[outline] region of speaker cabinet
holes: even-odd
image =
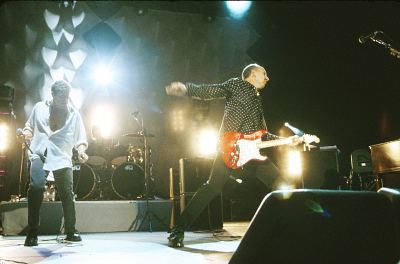
[[[199,158],[195,158],[191,159],[180,159],[179,162],[180,204],[181,212],[186,207],[199,187],[207,182],[211,169],[213,163],[213,159]],[[195,231],[200,230],[212,230],[221,229],[223,226],[222,199],[222,192],[209,203],[209,204],[190,227],[189,230]]]
[[[300,186],[303,188],[312,189],[337,189],[341,184],[341,180],[339,174],[339,158],[338,160],[339,150],[334,146],[326,146],[316,150],[302,152],[303,174],[303,180],[304,186]]]
[[[272,192],[265,197],[252,221],[237,250],[232,257],[229,263],[234,264],[250,263],[254,264],[269,263],[396,263],[399,259],[399,242],[396,237],[396,223],[392,206],[388,198],[384,195],[374,192],[368,192],[321,190],[293,190],[288,192],[280,191]]]
[[[223,225],[222,201],[222,195],[219,195],[213,199],[209,204],[201,213],[198,218],[194,221],[188,229],[192,231],[209,230],[215,230],[222,229]],[[181,205],[184,199],[186,206],[190,201],[195,193],[187,193],[180,196],[181,200]]]

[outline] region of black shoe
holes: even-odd
[[[170,236],[168,238],[168,246],[171,247],[176,248],[180,248],[184,246],[183,242],[184,238],[184,229],[180,227],[174,227],[171,232]]]
[[[82,239],[80,235],[78,234],[80,233],[68,233],[67,232],[66,237],[64,240],[68,242],[78,242],[82,241]]]
[[[37,235],[28,234],[25,240],[24,245],[25,246],[29,247],[38,246],[38,239]]]

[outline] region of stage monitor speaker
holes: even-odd
[[[180,189],[180,193],[187,193],[196,192],[198,188],[208,180],[213,163],[213,159],[205,158],[185,158],[179,160],[179,175]]]
[[[399,259],[399,242],[396,237],[396,223],[392,206],[388,198],[384,195],[374,192],[367,192],[323,190],[308,190],[280,191],[272,192],[265,197],[236,251],[233,255],[229,263],[234,264],[250,263],[254,264],[269,263],[397,263]]]
[[[400,189],[396,189],[388,188],[383,187],[378,190],[378,193],[380,193],[386,196],[391,202],[393,206],[395,213],[397,225],[397,238],[399,242],[400,240]]]
[[[182,211],[186,207],[199,187],[207,182],[212,167],[213,159],[201,158],[195,158],[189,159],[179,159],[179,164],[180,206]],[[222,194],[220,194],[213,199],[189,228],[189,230],[195,231],[196,230],[212,230],[221,229],[223,226],[222,199]]]
[[[306,151],[302,153],[303,167],[303,180],[304,186],[300,186],[303,188],[310,189],[338,189],[339,185],[341,185],[341,180],[339,174],[339,151],[336,146],[326,146],[316,150]]]

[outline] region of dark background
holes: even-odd
[[[124,93],[142,96],[139,109],[147,115],[146,121],[151,124],[150,130],[157,136],[151,144],[161,148],[155,151],[155,163],[159,187],[165,193],[167,189],[167,168],[177,166],[177,159],[188,154],[178,144],[184,144],[182,137],[174,138],[166,131],[167,110],[176,101],[164,95],[164,86],[175,80],[201,82],[219,82],[239,75],[245,63],[256,62],[266,67],[270,80],[268,86],[262,93],[267,123],[270,131],[278,135],[285,121],[307,132],[321,137],[321,146],[337,146],[341,151],[341,175],[348,175],[350,167],[350,152],[360,148],[367,149],[370,145],[400,138],[400,115],[398,105],[400,94],[400,60],[391,55],[384,47],[370,41],[360,45],[357,38],[377,30],[384,31],[383,39],[395,48],[399,48],[400,3],[391,1],[319,2],[291,2],[256,1],[239,23],[246,24],[259,37],[246,51],[248,58],[228,61],[222,56],[218,61],[218,67],[204,59],[196,62],[189,73],[183,71],[179,62],[162,64],[164,71],[157,72],[146,64],[147,57],[140,57],[145,64],[138,72],[126,69],[138,79],[137,84],[147,91],[122,91],[122,102],[131,100]],[[9,1],[1,13],[2,20],[3,50],[17,58],[14,64],[4,57],[0,60],[4,67],[0,75],[2,83],[12,79],[16,85],[16,100],[17,126],[22,126],[26,116],[23,110],[30,95],[30,103],[39,101],[38,93],[28,89],[19,75],[29,49],[13,49],[5,44],[14,43],[18,47],[18,33],[24,31],[24,24],[34,24],[33,30],[43,26],[43,7],[56,2]],[[190,13],[202,16],[207,22],[203,25],[205,29],[219,18],[229,18],[234,24],[239,21],[230,18],[223,2],[215,1],[165,1],[133,2],[127,1],[79,2],[84,4],[84,8],[105,22],[122,8],[144,9],[143,20],[152,10],[169,11],[178,15]],[[221,106],[207,106],[209,116],[218,127],[221,115]],[[169,43],[153,45],[147,42],[148,49],[168,51]],[[223,43],[218,46],[221,50],[213,50],[210,54],[217,57],[230,43]],[[138,23],[138,30],[146,32],[146,22]],[[83,25],[77,32],[82,35],[91,28]],[[84,104],[81,109],[84,117],[90,106]],[[186,48],[195,54],[196,42]],[[21,8],[11,9],[14,4]],[[129,108],[127,113],[138,108]],[[170,39],[179,36],[171,34]],[[22,17],[16,20],[20,12]],[[196,27],[188,23],[187,27]],[[160,33],[168,36],[168,32]]]

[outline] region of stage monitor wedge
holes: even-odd
[[[301,189],[289,191],[276,191],[269,194],[265,197],[253,219],[238,248],[228,264],[238,264],[249,263],[253,264],[270,263],[398,263],[400,252],[396,234],[397,228],[393,209],[389,200],[385,195],[374,192],[367,192]]]

